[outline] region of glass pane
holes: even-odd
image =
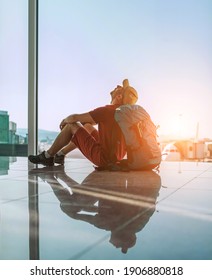
[[[26,169],[22,173],[22,180],[16,180],[17,174],[25,164],[26,160],[23,156],[27,156],[27,135],[28,89],[28,1],[24,0],[14,1],[16,0],[0,0],[0,199],[0,208],[1,218],[0,237],[1,235],[0,247],[1,254],[0,259],[29,259],[29,228],[28,205],[27,199],[28,193],[28,181],[23,178],[27,178],[28,173]],[[14,178],[14,184],[7,178]],[[11,203],[11,201],[16,201],[16,203]]]
[[[23,0],[18,1],[14,1],[1,0],[0,3],[0,94],[1,98],[0,107],[0,156],[23,156],[27,155],[27,109],[28,105],[27,101],[28,83],[27,81],[28,77],[28,53],[27,49],[28,45],[28,19],[27,17],[28,13],[27,9],[28,9],[27,1]]]
[[[195,141],[205,138],[212,138],[212,130],[209,124],[212,103],[211,92],[211,74],[212,68],[211,45],[212,41],[211,32],[212,23],[210,14],[211,6],[208,1],[196,1],[191,8],[190,1],[171,1],[167,6],[167,1],[142,1],[138,0],[128,1],[119,0],[115,1],[104,1],[42,0],[39,5],[39,126],[40,130],[39,139],[46,143],[51,142],[59,128],[60,121],[65,117],[73,113],[86,112],[94,108],[108,104],[110,91],[126,77],[139,93],[138,104],[144,107],[150,114],[155,124],[160,126],[158,132],[161,142],[176,139],[191,139]],[[43,150],[45,145],[41,144]]]
[[[39,96],[38,103],[39,113],[38,117],[39,125],[39,151],[47,149],[59,131],[59,124],[63,118],[73,113],[83,113],[110,103],[110,92],[117,84],[121,84],[123,79],[128,78],[132,86],[136,88],[139,94],[138,104],[144,107],[150,114],[155,124],[160,126],[159,135],[162,142],[180,138],[189,139],[193,142],[205,137],[212,138],[212,128],[209,124],[211,117],[212,100],[211,95],[211,82],[212,60],[211,51],[212,35],[211,1],[190,1],[166,1],[154,0],[150,1],[134,0],[99,1],[95,0],[84,1],[68,0],[41,0],[39,4]],[[72,226],[66,216],[61,212],[56,213],[61,206],[53,192],[45,188],[47,194],[46,199],[51,202],[45,209],[45,204],[39,203],[39,213],[50,213],[49,217],[40,221],[40,253],[41,258],[55,257],[50,252],[67,252],[66,258],[70,257],[70,251],[78,250],[77,242],[63,243],[61,249],[52,250],[53,243],[58,249],[61,243],[57,243],[63,221],[69,241]],[[61,185],[58,192],[70,182],[77,186],[83,179],[84,173],[76,174],[70,170],[71,178],[60,179],[57,172],[49,177],[50,184],[55,192],[55,182],[59,178]],[[95,236],[95,232],[82,223],[81,232],[71,239],[82,237],[83,241],[84,233]],[[46,239],[46,233],[51,226],[55,227],[55,222],[62,223],[57,226],[58,232],[51,233],[52,242]],[[101,239],[105,233],[100,230]],[[48,181],[48,176],[44,175],[44,180]],[[200,129],[196,132],[197,123]],[[73,226],[78,229],[79,223]],[[73,167],[77,166],[76,160]],[[53,207],[58,203],[58,208]],[[74,157],[71,151],[70,157]],[[80,203],[85,204],[82,199]]]

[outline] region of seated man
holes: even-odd
[[[114,115],[116,108],[123,104],[123,92],[124,90],[122,86],[117,86],[111,93],[111,104],[106,106],[97,108],[89,112],[81,114],[73,114],[64,119],[60,124],[61,131],[50,148],[38,155],[31,155],[28,157],[29,161],[35,164],[42,164],[46,166],[51,166],[55,163],[64,164],[64,155],[76,148],[77,148],[82,152],[85,157],[98,167],[106,167],[111,161],[110,154],[112,149],[114,153],[114,147],[112,147],[116,142],[115,153],[117,160],[122,160],[126,153],[125,142],[122,132],[117,123],[115,122]],[[117,131],[116,136],[117,138],[115,142],[112,135],[113,128]],[[98,125],[98,131],[92,126],[96,124]],[[137,99],[137,92],[136,94],[136,101]],[[136,91],[132,88],[134,90],[133,95]]]

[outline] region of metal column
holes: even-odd
[[[28,0],[28,154],[37,154],[37,145],[38,123],[38,0]],[[39,212],[38,181],[35,175],[33,179],[29,174],[28,181],[28,189],[29,211],[29,259],[39,260]],[[29,163],[29,167],[33,164]]]
[[[28,154],[37,154],[37,143],[38,119],[37,115],[38,107],[37,102],[38,104],[38,0],[29,0],[28,3],[29,14],[28,15]]]

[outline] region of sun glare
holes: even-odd
[[[181,114],[177,116],[175,116],[173,117],[168,120],[167,121],[166,134],[167,134],[176,138],[182,138],[184,133],[182,121],[182,116]]]
[[[163,134],[176,139],[196,138],[198,138],[199,127],[199,123],[192,119],[187,116],[186,117],[181,114],[171,117],[165,124],[164,122],[164,126],[161,126],[161,134]]]

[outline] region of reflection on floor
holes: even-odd
[[[162,162],[159,173],[154,171],[132,172],[120,172],[94,171],[93,166],[85,159],[67,159],[64,166],[47,167],[28,165],[27,158],[16,158],[0,157],[0,259],[4,260],[17,259],[146,259],[212,259],[212,164],[196,162]]]

